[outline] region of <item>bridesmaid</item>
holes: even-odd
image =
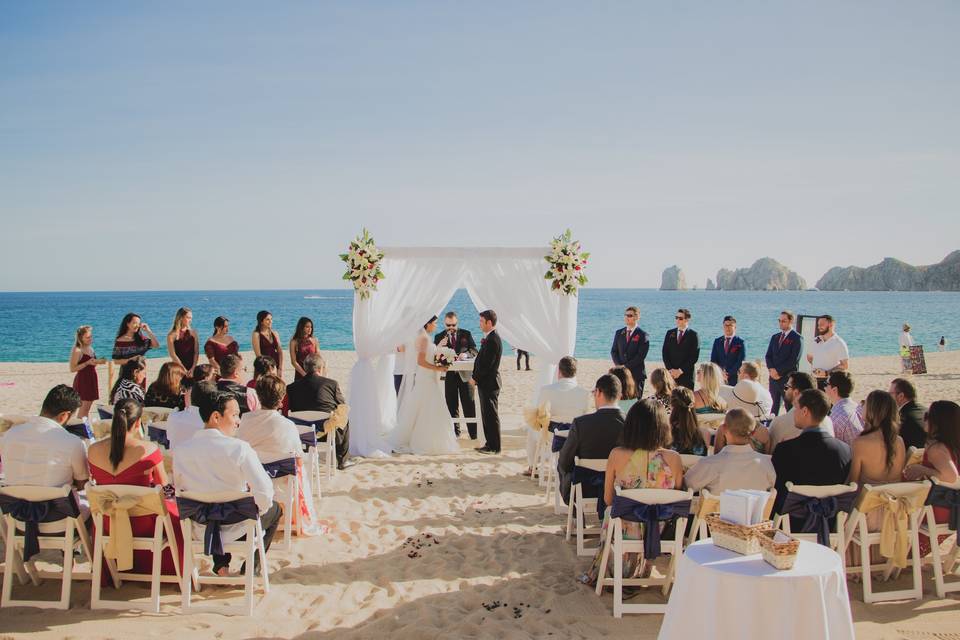
[[[143,356],[151,349],[159,346],[159,342],[147,324],[142,322],[139,315],[132,313],[128,313],[124,317],[118,330],[113,349],[112,359],[119,364],[122,365],[135,356]]]
[[[167,336],[167,346],[169,355],[172,361],[185,369],[187,378],[192,378],[199,355],[199,338],[197,332],[191,327],[192,319],[192,310],[187,307],[182,307],[177,311],[173,325]]]
[[[272,327],[272,315],[269,311],[263,310],[257,313],[257,325],[251,337],[251,341],[255,356],[266,356],[272,358],[277,364],[277,375],[282,378],[282,349],[279,334]]]
[[[239,353],[239,347],[237,342],[229,333],[229,319],[219,315],[214,321],[214,334],[206,342],[204,346],[204,351],[208,359],[209,364],[213,365],[219,370],[221,360],[228,355]]]
[[[76,330],[75,346],[72,348],[69,364],[70,371],[76,373],[72,387],[80,394],[81,404],[78,413],[79,419],[88,417],[92,404],[99,399],[99,384],[96,366],[106,364],[106,359],[97,359],[92,347],[93,339],[92,327],[88,325],[83,325]]]
[[[314,335],[314,326],[312,320],[307,317],[301,317],[297,324],[294,335],[289,344],[289,350],[291,363],[295,370],[295,381],[305,377],[306,374],[303,368],[303,362],[308,355],[319,352],[319,344]]]

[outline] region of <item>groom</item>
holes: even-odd
[[[483,428],[486,442],[484,446],[476,449],[481,454],[495,454],[501,452],[500,433],[500,421],[498,411],[498,401],[501,384],[499,369],[502,352],[502,343],[496,331],[497,315],[493,310],[486,310],[480,313],[479,323],[484,336],[481,342],[480,350],[476,358],[470,383],[477,387]]]

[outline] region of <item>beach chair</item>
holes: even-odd
[[[788,481],[786,484],[787,494],[780,514],[775,519],[773,526],[796,538],[819,543],[841,553],[846,547],[845,530],[847,522],[858,494],[858,483],[827,485],[796,485]],[[795,532],[791,531],[790,515],[803,517],[809,531]],[[830,531],[829,519],[836,518],[834,531]]]
[[[335,433],[330,433],[324,441],[317,440],[316,447],[317,456],[322,453],[324,456],[323,469],[326,480],[330,480],[336,471],[336,460]],[[323,432],[325,421],[332,415],[328,412],[316,411],[290,411],[287,417],[296,424],[304,426],[310,425],[318,432]],[[317,485],[319,489],[319,481]]]
[[[91,546],[85,524],[88,512],[82,511],[77,496],[68,484],[61,487],[18,486],[0,487],[0,510],[3,514],[3,525],[6,530],[5,543],[5,566],[0,607],[25,606],[66,610],[69,606],[73,579],[90,579],[89,572],[74,572],[74,551],[80,549],[84,561],[92,561]],[[35,587],[44,579],[61,579],[61,592],[59,601],[16,599],[12,597],[13,577],[20,562]],[[59,550],[63,555],[62,572],[41,571],[35,566],[34,554],[45,549]]]
[[[86,490],[96,530],[93,551],[93,564],[91,594],[91,609],[139,609],[160,613],[160,583],[181,584],[180,551],[175,534],[174,523],[168,511],[161,487],[147,487],[128,485],[97,486],[88,482]],[[106,562],[114,588],[119,588],[124,580],[150,583],[150,601],[146,603],[106,599],[101,596],[102,569]],[[157,516],[152,537],[140,537],[131,535],[129,524],[120,524],[121,519],[151,514]],[[152,552],[152,566],[150,575],[131,571],[134,550],[147,550]],[[162,557],[166,548],[171,550],[176,576],[162,576]],[[105,535],[104,516],[110,518],[111,532]],[[120,557],[128,552],[127,559]]]
[[[575,457],[575,467],[572,475],[571,494],[568,504],[567,512],[566,535],[565,539],[569,541],[575,523],[577,556],[593,556],[600,546],[587,548],[584,543],[584,538],[588,536],[601,538],[600,525],[588,529],[586,525],[586,512],[598,513],[598,502],[602,499],[604,487],[604,479],[607,459],[588,459]]]
[[[932,484],[924,509],[924,516],[919,528],[919,533],[927,536],[930,541],[931,553],[924,561],[931,562],[933,566],[936,597],[945,598],[948,592],[960,591],[960,580],[946,581],[945,577],[954,578],[960,577],[960,537],[957,536],[960,523],[955,520],[944,523],[936,523],[933,510],[933,506],[945,506],[951,508],[951,520],[960,510],[960,480],[950,483],[943,483],[935,478],[931,478]],[[953,550],[945,555],[940,550],[939,535],[953,535]]]
[[[287,458],[263,464],[264,471],[274,480],[282,479],[285,486],[286,498],[282,504],[283,508],[283,517],[280,526],[284,532],[284,549],[288,551],[292,549],[292,535],[294,531],[294,514],[297,513],[296,526],[297,535],[301,535],[299,512],[298,488],[296,462],[296,458]]]

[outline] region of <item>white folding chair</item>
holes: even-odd
[[[322,491],[320,483],[320,467],[318,451],[318,444],[315,427],[311,424],[295,424],[299,432],[304,454],[304,464],[306,467],[305,472],[310,479],[312,487],[311,491],[315,490],[318,499],[322,498]]]
[[[245,538],[231,543],[223,542],[223,552],[243,555],[246,561],[245,573],[241,576],[215,576],[200,575],[195,554],[204,552],[203,528],[188,518],[181,519],[184,541],[184,559],[181,580],[182,613],[207,612],[252,616],[255,608],[255,555],[259,553],[261,562],[261,586],[264,596],[269,592],[269,572],[260,521],[258,517],[244,521]],[[228,585],[244,584],[244,601],[242,605],[220,605],[200,606],[192,604],[192,587],[195,583],[198,594],[203,584]],[[252,498],[251,494],[240,492],[198,493],[178,490],[177,497],[204,503],[217,504]],[[194,529],[199,533],[199,540],[195,539]]]
[[[846,545],[854,544],[859,547],[861,562],[859,567],[847,566],[847,573],[860,573],[862,577],[863,597],[865,603],[907,599],[922,599],[921,566],[922,562],[919,556],[919,522],[930,487],[930,481],[904,482],[873,486],[865,484],[855,507],[848,520],[844,535]],[[885,504],[904,502],[910,505],[906,508],[908,553],[913,556],[908,562],[912,563],[913,585],[910,589],[879,592],[873,592],[872,570],[882,570],[882,580],[886,581],[894,574],[899,575],[900,569],[895,566],[892,558],[883,564],[871,565],[870,548],[881,543],[881,531],[869,532],[866,514],[874,509],[863,510],[868,503],[876,502],[878,498]],[[888,509],[886,505],[878,509]]]
[[[609,518],[601,559],[596,589],[597,595],[601,595],[603,588],[607,586],[613,586],[614,606],[614,618],[621,618],[624,613],[665,613],[667,604],[623,604],[623,586],[660,586],[662,594],[666,599],[675,577],[677,559],[682,555],[684,547],[684,533],[688,517],[682,515],[676,519],[674,538],[670,540],[660,539],[661,553],[670,555],[670,561],[665,575],[661,578],[623,578],[623,554],[627,552],[644,553],[644,540],[624,539],[622,518]],[[616,495],[647,505],[669,504],[693,500],[693,492],[668,489],[643,489],[623,490],[617,487]],[[613,557],[613,577],[606,577],[611,553]]]
[[[693,519],[686,543],[687,546],[698,540],[709,538],[709,528],[706,521],[708,515],[720,513],[720,496],[713,494],[708,489],[703,489],[697,497],[692,501],[691,512]],[[776,499],[777,493],[774,488],[769,488],[769,497],[764,507],[762,519],[766,520],[770,518]]]
[[[27,606],[68,610],[73,579],[90,579],[90,572],[74,572],[74,549],[80,549],[84,561],[92,561],[91,546],[85,523],[86,513],[77,508],[77,515],[39,524],[38,546],[41,551],[47,549],[60,550],[63,554],[62,572],[41,571],[35,565],[34,559],[23,560],[25,524],[8,513],[4,515],[3,520],[6,531],[5,548],[5,566],[0,607]],[[42,579],[60,579],[62,583],[60,601],[14,599],[12,595],[13,577],[18,562],[21,563],[34,586],[39,586]],[[33,503],[41,503],[64,498],[77,500],[69,484],[61,487],[17,486],[0,487],[0,495]]]
[[[98,486],[88,483],[86,488],[97,533],[94,542],[94,550],[91,595],[91,609],[139,609],[160,613],[160,583],[181,584],[180,552],[175,533],[173,521],[166,507],[161,487],[147,487],[128,485]],[[105,558],[105,551],[113,539],[116,529],[111,519],[111,533],[105,535],[104,514],[98,507],[105,499],[115,501],[140,502],[139,507],[132,508],[134,516],[153,513],[156,517],[153,535],[149,537],[132,537],[133,550],[149,550],[152,554],[152,566],[150,574],[118,570],[115,558]],[[124,600],[112,600],[101,597],[101,582],[104,559],[115,588],[119,588],[124,580],[150,583],[150,603],[141,603]],[[162,575],[162,555],[168,548],[171,552],[175,569],[175,575]]]
[[[600,546],[587,548],[584,543],[584,538],[588,536],[601,538],[602,534],[599,523],[596,527],[586,528],[586,512],[597,513],[598,497],[585,498],[581,482],[571,484],[571,495],[568,502],[566,530],[566,540],[569,541],[575,523],[577,556],[593,556]],[[605,472],[607,459],[588,459],[575,457],[575,466],[594,471]]]
[[[928,496],[927,503],[924,509],[924,517],[919,527],[919,533],[927,536],[930,542],[931,552],[923,561],[932,563],[933,567],[936,593],[939,598],[945,598],[948,592],[960,591],[960,580],[946,581],[945,577],[954,578],[960,577],[960,537],[956,531],[951,531],[948,523],[936,523],[933,507]],[[931,497],[935,492],[954,492],[954,499],[960,498],[960,480],[950,483],[943,483],[935,478],[931,478],[933,485],[931,489]],[[953,550],[944,556],[940,550],[939,535],[953,535]]]
[[[336,433],[331,433],[326,437],[326,441],[319,441],[320,434],[318,432],[318,441],[316,447],[317,453],[323,453],[325,457],[323,465],[324,473],[327,480],[331,479],[336,471],[336,447],[335,443],[336,437]],[[327,412],[319,411],[292,411],[288,413],[288,418],[299,426],[302,425],[311,425],[315,430],[321,427],[323,422],[329,418],[331,414]],[[319,488],[319,481],[317,485]]]
[[[826,485],[821,486],[813,485],[796,485],[788,481],[786,485],[788,500],[790,493],[810,498],[830,498],[857,491],[857,483]],[[843,510],[839,510],[836,516],[835,531],[831,531],[829,535],[830,548],[841,553],[846,547],[845,531],[850,512]],[[785,513],[778,515],[774,521],[774,528],[778,528],[796,538],[813,542],[818,542],[818,537],[816,533],[800,533],[791,531],[790,514]]]
[[[558,469],[558,464],[559,452],[552,452],[552,439],[554,436],[562,438],[566,438],[569,434],[569,430],[557,430],[551,434],[544,452],[548,457],[545,472],[545,503],[549,505],[552,497],[554,505],[554,510],[557,515],[562,515],[566,513],[560,489]]]
[[[282,503],[283,511],[283,518],[279,526],[284,531],[284,550],[288,551],[292,549],[292,536],[295,530],[297,535],[301,535],[301,521],[298,510],[299,504],[297,498],[299,494],[297,477],[296,473],[290,475],[272,476],[275,489],[280,485],[285,498]],[[295,524],[294,521],[295,513],[297,516]],[[279,491],[275,491],[275,495],[279,495]],[[265,468],[269,463],[264,463]]]

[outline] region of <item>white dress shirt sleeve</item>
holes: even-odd
[[[72,446],[72,450],[70,454],[70,459],[74,481],[83,481],[88,479],[89,475],[86,452],[83,441],[76,437],[76,443]]]
[[[265,471],[255,452],[249,444],[244,442],[244,449],[239,461],[239,468],[250,489],[261,515],[267,511],[272,505],[274,494],[274,489],[272,481]]]

